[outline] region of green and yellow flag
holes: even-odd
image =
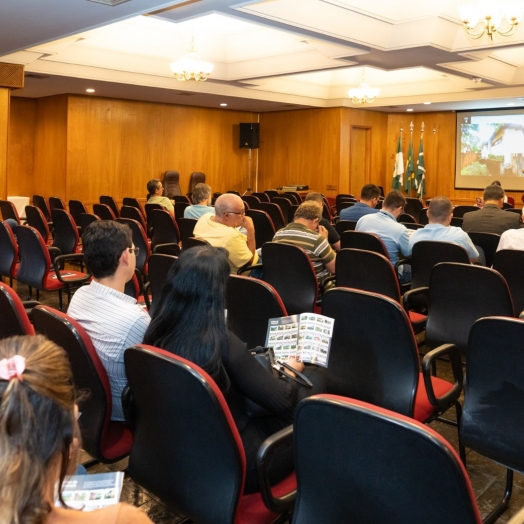
[[[418,155],[417,166],[416,180],[418,188],[417,189],[417,194],[419,198],[423,198],[426,193],[426,186],[425,167],[424,163],[423,140],[423,133],[421,133],[421,136]]]
[[[395,157],[395,163],[393,177],[392,185],[392,189],[401,190],[403,181],[402,179],[404,172],[404,165],[402,148],[401,143],[402,133],[400,133],[398,141],[397,149]]]
[[[411,192],[412,187],[416,190],[416,184],[414,164],[413,153],[412,134],[411,136],[408,151],[408,158],[406,164],[406,174],[405,189],[409,196]]]

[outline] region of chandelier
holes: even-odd
[[[492,41],[495,32],[502,36],[511,36],[515,31],[522,17],[523,13],[522,2],[513,1],[502,4],[496,1],[488,1],[484,0],[476,4],[472,3],[459,6],[460,16],[466,31],[471,38],[477,39],[487,34]]]
[[[194,46],[194,39],[192,37],[190,45],[189,52],[183,57],[179,61],[175,61],[170,64],[171,69],[174,74],[176,79],[180,81],[187,81],[191,80],[200,81],[206,81],[209,75],[212,71],[214,67],[213,63],[203,61],[196,52]]]
[[[360,105],[366,103],[370,104],[374,102],[380,91],[378,88],[371,88],[365,81],[365,75],[363,73],[362,82],[357,88],[353,88],[348,91],[348,95],[350,98],[353,104],[357,104]]]

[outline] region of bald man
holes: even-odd
[[[256,249],[255,232],[253,222],[250,217],[245,216],[245,210],[244,203],[238,195],[226,193],[220,196],[215,202],[215,214],[207,213],[198,220],[194,230],[193,236],[208,241],[213,247],[222,247],[227,250],[231,273],[236,274],[238,270],[245,265],[256,264],[258,260]],[[235,228],[242,227],[247,231],[247,237]]]

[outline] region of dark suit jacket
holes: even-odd
[[[476,211],[469,212],[464,214],[462,229],[467,232],[481,232],[501,234],[507,230],[520,227],[521,223],[521,216],[515,213],[504,211],[492,204],[488,204],[483,208]]]

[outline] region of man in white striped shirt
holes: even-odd
[[[150,321],[149,315],[137,304],[135,299],[124,294],[125,285],[133,276],[136,264],[137,249],[133,246],[131,229],[126,225],[120,224],[115,221],[96,221],[89,225],[83,233],[83,250],[86,264],[94,276],[94,280],[87,286],[82,287],[74,294],[68,309],[68,314],[79,322],[90,336],[98,355],[108,374],[112,396],[112,420],[123,421],[124,417],[121,401],[121,393],[127,383],[123,357],[125,349],[141,342]]]

